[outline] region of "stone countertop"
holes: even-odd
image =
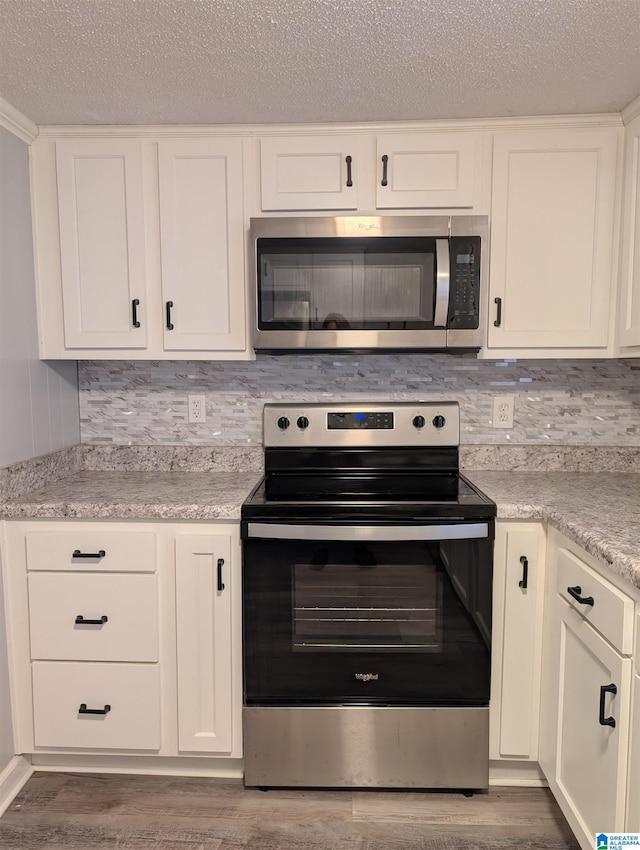
[[[636,587],[640,588],[640,474],[615,472],[582,473],[578,472],[477,471],[464,469],[464,474],[498,504],[498,518],[545,520]],[[260,472],[217,471],[193,472],[92,471],[85,470],[70,475],[41,489],[0,503],[0,517],[7,519],[26,518],[76,518],[200,520],[239,520],[241,504],[261,478]]]
[[[465,470],[464,474],[498,505],[498,518],[513,519],[543,519],[606,565],[615,573],[640,589],[640,474],[615,472],[497,472]]]
[[[221,520],[239,521],[241,504],[262,477],[260,472],[213,471],[203,472],[85,471],[81,471],[19,497],[0,502],[0,518],[98,518],[121,519]]]

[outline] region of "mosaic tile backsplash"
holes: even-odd
[[[78,370],[82,443],[109,445],[156,445],[221,446],[260,445],[262,440],[262,407],[265,402],[420,400],[457,400],[461,408],[461,444],[466,445],[565,445],[640,446],[640,360],[559,360],[487,361],[444,355],[260,355],[254,362],[208,361],[80,361]],[[496,395],[515,397],[514,429],[502,430],[492,428],[493,400]],[[206,395],[206,422],[197,424],[188,423],[187,397],[191,392]]]

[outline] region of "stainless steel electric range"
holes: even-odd
[[[492,578],[495,505],[458,471],[459,413],[457,402],[378,402],[359,404],[269,404],[264,407],[265,476],[242,507],[243,575],[245,785],[252,786],[482,788],[488,785],[488,751]]]

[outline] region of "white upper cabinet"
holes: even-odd
[[[93,348],[146,348],[147,341],[146,267],[144,249],[144,204],[140,142],[135,140],[70,139],[56,142],[56,160],[60,237],[60,253],[65,346],[70,349]]]
[[[162,141],[158,143],[162,292],[164,311],[164,351],[179,351],[241,350],[245,348],[243,207],[242,192],[242,148],[239,139],[221,139]]]
[[[478,152],[482,133],[469,131],[449,132],[388,132],[375,137],[368,134],[268,137],[261,139],[261,206],[263,211],[364,210],[374,205],[379,209],[469,208],[474,206]]]
[[[626,129],[624,196],[621,275],[619,343],[623,346],[640,346],[640,115],[629,123]]]
[[[605,129],[545,130],[497,133],[494,138],[491,243],[489,348],[514,349],[574,348],[603,349],[608,345],[614,233],[618,128]]]
[[[377,159],[378,167],[376,205],[378,209],[411,208],[470,208],[474,206],[474,193],[476,156],[479,134],[458,132],[448,133],[433,132],[429,133],[390,133],[377,136]]]
[[[261,141],[261,194],[263,211],[306,210],[356,210],[358,206],[358,181],[355,177],[357,137],[346,135],[320,135],[264,138]]]
[[[113,134],[104,136],[45,137],[37,139],[32,148],[34,231],[38,291],[40,351],[42,358],[187,359],[248,357],[246,345],[243,139],[231,136],[171,139],[148,136],[132,139]]]

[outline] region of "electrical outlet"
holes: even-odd
[[[513,428],[514,414],[514,396],[494,397],[493,402],[493,419],[492,426],[494,429],[498,428],[509,429]]]
[[[204,394],[190,394],[188,397],[188,421],[191,423],[201,423],[206,421],[206,406]]]

